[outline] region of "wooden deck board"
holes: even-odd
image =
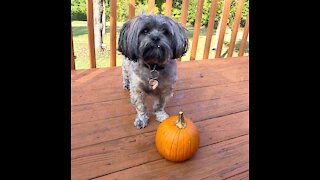
[[[87,146],[83,148],[75,149],[72,154],[72,164],[76,173],[80,177],[92,178],[94,176],[99,176],[124,169],[128,169],[128,168],[153,161],[162,159],[162,157],[158,154],[154,143],[154,139],[156,131],[141,133],[122,138],[104,142],[90,146]],[[201,121],[196,123],[200,133],[200,147],[206,147],[206,146],[248,134],[248,111],[238,113],[218,118]]]
[[[245,171],[230,177],[225,180],[249,180],[249,171],[247,171],[249,170]]]
[[[138,131],[136,129],[132,128],[133,124],[133,120],[135,117],[135,113],[129,115],[112,118],[104,119],[82,123],[72,125],[72,141],[71,145],[72,149],[78,148],[107,141],[141,133],[144,132],[155,131],[159,123],[155,121],[154,116],[150,116],[150,120],[147,127]],[[194,122],[210,119],[226,115],[244,111],[248,110],[248,94],[245,94],[234,97],[233,96],[224,98],[205,101],[183,105],[181,107],[184,111],[186,116],[187,116]],[[168,114],[173,114],[179,111],[180,107],[176,106],[171,108],[166,108]],[[108,133],[108,136],[104,135]]]
[[[209,176],[213,179],[223,179],[235,175],[248,169],[248,139],[249,141],[248,134],[237,138],[215,144],[209,145],[199,149],[196,155],[191,159],[183,163],[175,163],[162,159],[144,164],[100,177],[95,179],[201,179]]]
[[[110,118],[128,115],[135,113],[135,109],[130,102],[129,95],[126,95],[127,98],[120,99],[112,101],[106,101],[98,103],[82,105],[80,106],[73,106],[71,109],[72,120],[72,124],[90,121]],[[226,85],[212,86],[181,91],[175,93],[174,97],[169,101],[166,108],[174,106],[180,106],[185,104],[214,99],[243,94],[247,93],[248,87],[248,81],[243,81],[241,82],[231,83]],[[105,110],[108,109],[108,112]],[[151,106],[148,107],[151,108]]]
[[[229,59],[217,61],[205,61],[201,64],[197,60],[192,66],[189,62],[179,62],[178,79],[176,91],[186,89],[227,83],[248,80],[248,62],[243,58],[229,65],[228,64]],[[72,92],[71,99],[72,105],[79,105],[89,103],[114,100],[121,98],[126,98],[126,91],[123,91],[122,86],[121,68],[106,68],[91,72],[94,70],[80,70],[81,72],[74,71],[80,76],[79,78],[73,77],[72,80]],[[206,67],[214,65],[212,69]],[[186,64],[190,64],[189,66],[184,65]],[[197,82],[195,83],[189,83],[191,82]]]
[[[173,179],[183,174],[183,178],[200,179],[227,179],[248,178],[248,133],[249,86],[248,67],[248,56],[239,58],[230,58],[205,61],[182,62],[178,64],[179,78],[174,96],[167,105],[166,110],[170,115],[177,114],[178,111],[183,110],[186,116],[195,122],[200,132],[200,148],[195,157],[183,163],[172,163],[165,160],[157,153],[154,143],[155,132],[159,124],[151,114],[149,124],[146,128],[138,130],[133,125],[133,120],[135,116],[135,110],[129,101],[129,93],[122,89],[121,68],[119,67],[72,71],[71,79],[72,83],[71,126],[71,151],[72,179],[89,179],[93,178],[104,179],[152,179],[162,177],[166,179]],[[152,102],[148,99],[148,109],[152,108]],[[225,149],[230,149],[230,153],[225,152]],[[170,169],[174,172],[169,173]]]

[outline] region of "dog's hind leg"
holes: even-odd
[[[129,67],[129,60],[125,57],[123,56],[122,66],[122,70],[123,84],[123,88],[129,90],[130,90],[130,84],[128,71]]]

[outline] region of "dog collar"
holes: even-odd
[[[144,66],[149,69],[152,70],[162,70],[166,67],[162,66],[161,66],[157,64],[150,64],[144,63]]]

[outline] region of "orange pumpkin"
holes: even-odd
[[[157,150],[162,156],[168,160],[173,161],[182,161],[186,160],[190,158],[195,154],[198,149],[199,145],[199,133],[197,128],[194,123],[187,118],[183,116],[183,112],[179,112],[179,115],[171,116],[162,122],[157,129],[155,141]]]

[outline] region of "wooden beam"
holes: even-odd
[[[188,14],[188,0],[183,0],[182,3],[182,8],[181,17],[180,21],[183,26],[186,27],[186,22]]]
[[[206,39],[205,46],[204,50],[203,59],[208,59],[210,47],[212,36],[214,28],[215,17],[216,15],[217,4],[218,0],[213,0],[211,4],[210,12],[209,21],[206,34]]]
[[[226,29],[228,17],[230,9],[230,7],[232,0],[225,0],[224,6],[223,9],[222,20],[220,29],[219,34],[219,36],[217,48],[215,56],[215,58],[219,58],[221,57],[221,53],[223,44],[224,37]]]
[[[204,0],[199,0],[198,2],[196,14],[195,26],[194,27],[193,39],[191,51],[190,60],[195,60],[197,48],[198,42],[200,31],[201,22],[202,18],[202,14],[203,8]]]
[[[94,33],[93,10],[93,1],[91,0],[87,0],[87,18],[88,36],[88,44],[89,50],[90,64],[90,68],[96,68],[96,61],[95,48],[94,37]]]
[[[227,57],[232,57],[234,49],[236,38],[241,17],[242,13],[242,11],[244,4],[244,0],[239,0],[237,6],[237,8],[235,18],[233,23],[231,39],[229,44],[229,48]]]
[[[172,0],[166,0],[166,4],[165,15],[167,16],[171,16],[172,12]]]
[[[129,19],[133,19],[135,16],[135,0],[129,0]]]
[[[148,9],[147,14],[154,14],[154,12],[155,0],[149,0],[148,3]]]
[[[117,1],[115,0],[110,0],[110,67],[112,67],[116,66],[116,7]]]
[[[182,3],[182,10],[181,17],[180,21],[183,27],[186,27],[186,23],[188,12],[188,0],[183,0]],[[181,61],[181,57],[176,60]]]
[[[73,40],[73,36],[72,31],[71,29],[71,69],[75,70],[73,69],[75,69],[74,54]]]
[[[244,30],[242,39],[239,52],[238,55],[239,56],[243,56],[244,52],[244,51],[246,44],[247,39],[249,30],[249,12],[246,18],[246,22]]]

